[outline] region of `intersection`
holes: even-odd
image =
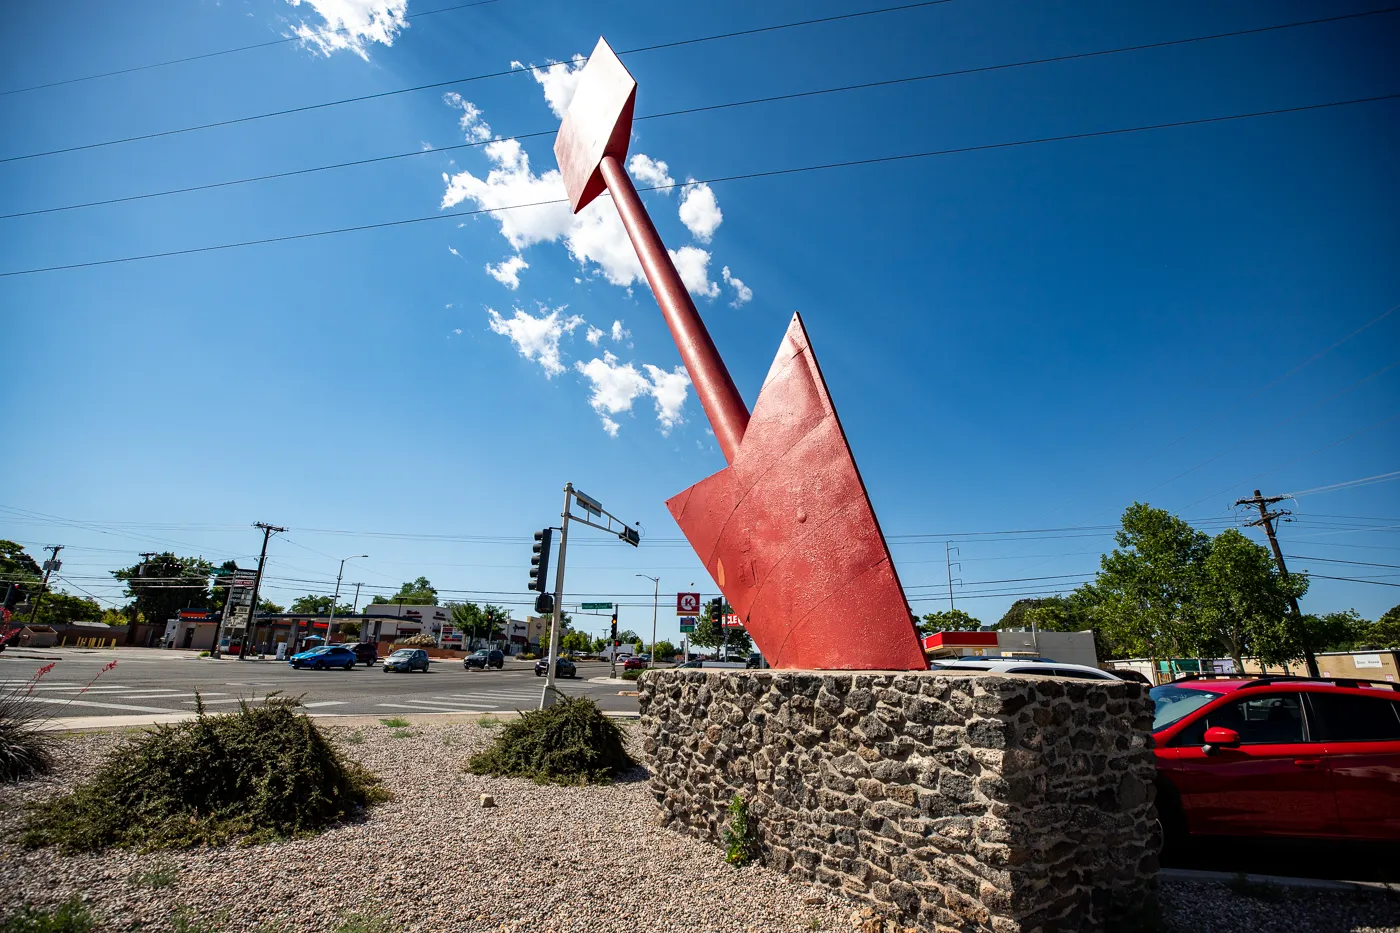
[[[0,693],[20,689],[50,717],[155,715],[192,712],[200,699],[211,713],[234,707],[241,701],[257,703],[274,693],[299,698],[310,714],[320,716],[369,715],[391,716],[409,713],[503,713],[536,708],[544,680],[535,676],[532,662],[508,662],[503,670],[465,671],[457,659],[434,660],[427,673],[385,673],[380,664],[346,671],[293,670],[276,660],[201,659],[185,652],[139,649],[96,651],[45,649],[0,654]],[[588,696],[609,713],[637,712],[636,697],[620,696],[618,686],[590,683],[587,678],[607,674],[607,664],[580,662],[578,679],[560,679],[556,686],[568,696]],[[55,665],[29,689],[27,683],[47,664]],[[103,667],[115,659],[117,666],[103,672]]]

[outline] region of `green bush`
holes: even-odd
[[[0,783],[12,783],[51,771],[53,763],[53,735],[39,729],[40,719],[36,712],[37,705],[24,699],[24,695],[17,688],[0,695]]]
[[[617,774],[635,765],[625,750],[621,731],[613,721],[607,718],[593,701],[583,698],[565,698],[544,709],[527,712],[504,727],[491,747],[471,759],[467,767],[470,773],[532,778],[538,783],[578,784],[610,782]]]
[[[637,670],[623,671],[618,675],[620,679],[636,682],[645,671],[642,669]]]
[[[523,652],[516,656],[520,660],[531,661],[539,659],[537,654],[529,652]]]
[[[726,848],[726,862],[738,866],[747,865],[758,857],[760,853],[758,839],[748,812],[747,803],[740,795],[735,794],[728,807],[730,820],[723,832],[723,842]]]
[[[0,921],[0,933],[90,933],[95,927],[95,921],[79,897],[75,896],[55,908],[45,909],[23,906],[16,912]]]
[[[252,843],[313,834],[388,796],[375,776],[356,763],[344,760],[293,700],[272,696],[258,709],[241,704],[238,712],[209,716],[202,711],[196,720],[145,732],[114,750],[90,777],[67,794],[33,805],[26,815],[21,840],[27,846],[55,845],[67,852],[95,851],[111,847],[150,849],[220,844],[236,839]]]

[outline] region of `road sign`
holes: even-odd
[[[698,614],[700,610],[700,593],[677,593],[677,614],[683,616],[694,616]]]
[[[596,603],[581,603],[581,610],[596,610],[600,609],[607,610],[613,608],[613,603],[609,602],[600,602]]]
[[[602,510],[601,504],[596,500],[589,496],[575,489],[573,493],[575,499],[582,508],[587,512],[596,516],[601,516]]]
[[[683,633],[692,633],[695,631],[697,620],[695,617],[680,617],[680,631]]]

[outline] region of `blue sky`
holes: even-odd
[[[1070,589],[1093,572],[1121,510],[1136,498],[1173,511],[1213,532],[1234,523],[1237,496],[1298,492],[1400,470],[1400,311],[1400,189],[1394,164],[1400,103],[1393,100],[1244,120],[958,154],[643,194],[742,392],[751,404],[793,311],[802,311],[906,588],[919,612],[947,606],[944,541],[953,542],[956,603],[991,623],[1016,597]],[[677,633],[665,594],[714,589],[666,513],[663,500],[724,466],[664,325],[605,201],[578,221],[554,209],[480,215],[161,259],[0,278],[12,449],[0,470],[0,535],[35,545],[63,543],[70,584],[115,597],[103,574],[152,548],[246,560],[256,553],[258,519],[291,528],[271,546],[270,598],[325,591],[341,556],[370,553],[347,578],[383,589],[422,573],[450,595],[524,606],[530,532],[555,520],[566,479],[647,530],[641,549],[580,534],[569,562],[569,591],[621,599],[624,626],[649,624],[651,585],[634,574],[661,575],[662,635]],[[871,8],[847,2],[592,5],[516,0],[395,21],[450,4],[377,0],[244,0],[135,7],[67,0],[16,7],[0,40],[0,89],[14,89],[304,34],[312,39],[0,97],[0,159],[572,58],[604,35],[620,50]],[[0,164],[0,213],[12,213],[426,149],[413,158],[115,205],[0,220],[0,271],[10,272],[500,206],[555,187],[551,135],[443,152],[443,146],[556,129],[571,70],[561,66],[172,136]],[[631,147],[637,177],[674,182],[1293,107],[1397,93],[1397,13],[1255,35],[637,122]],[[960,0],[933,6],[623,56],[639,83],[638,114],[1261,27],[1370,9],[1355,3],[1121,4]],[[1400,482],[1381,482],[1300,496],[1282,533],[1294,568],[1376,583],[1315,579],[1306,610],[1356,609],[1371,619],[1398,601]],[[324,32],[338,11],[371,28]]]

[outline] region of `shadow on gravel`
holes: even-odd
[[[1162,863],[1168,867],[1334,880],[1369,881],[1400,883],[1400,862],[1395,844],[1275,839],[1237,839],[1225,837],[1213,838],[1196,843],[1187,850],[1164,858]]]

